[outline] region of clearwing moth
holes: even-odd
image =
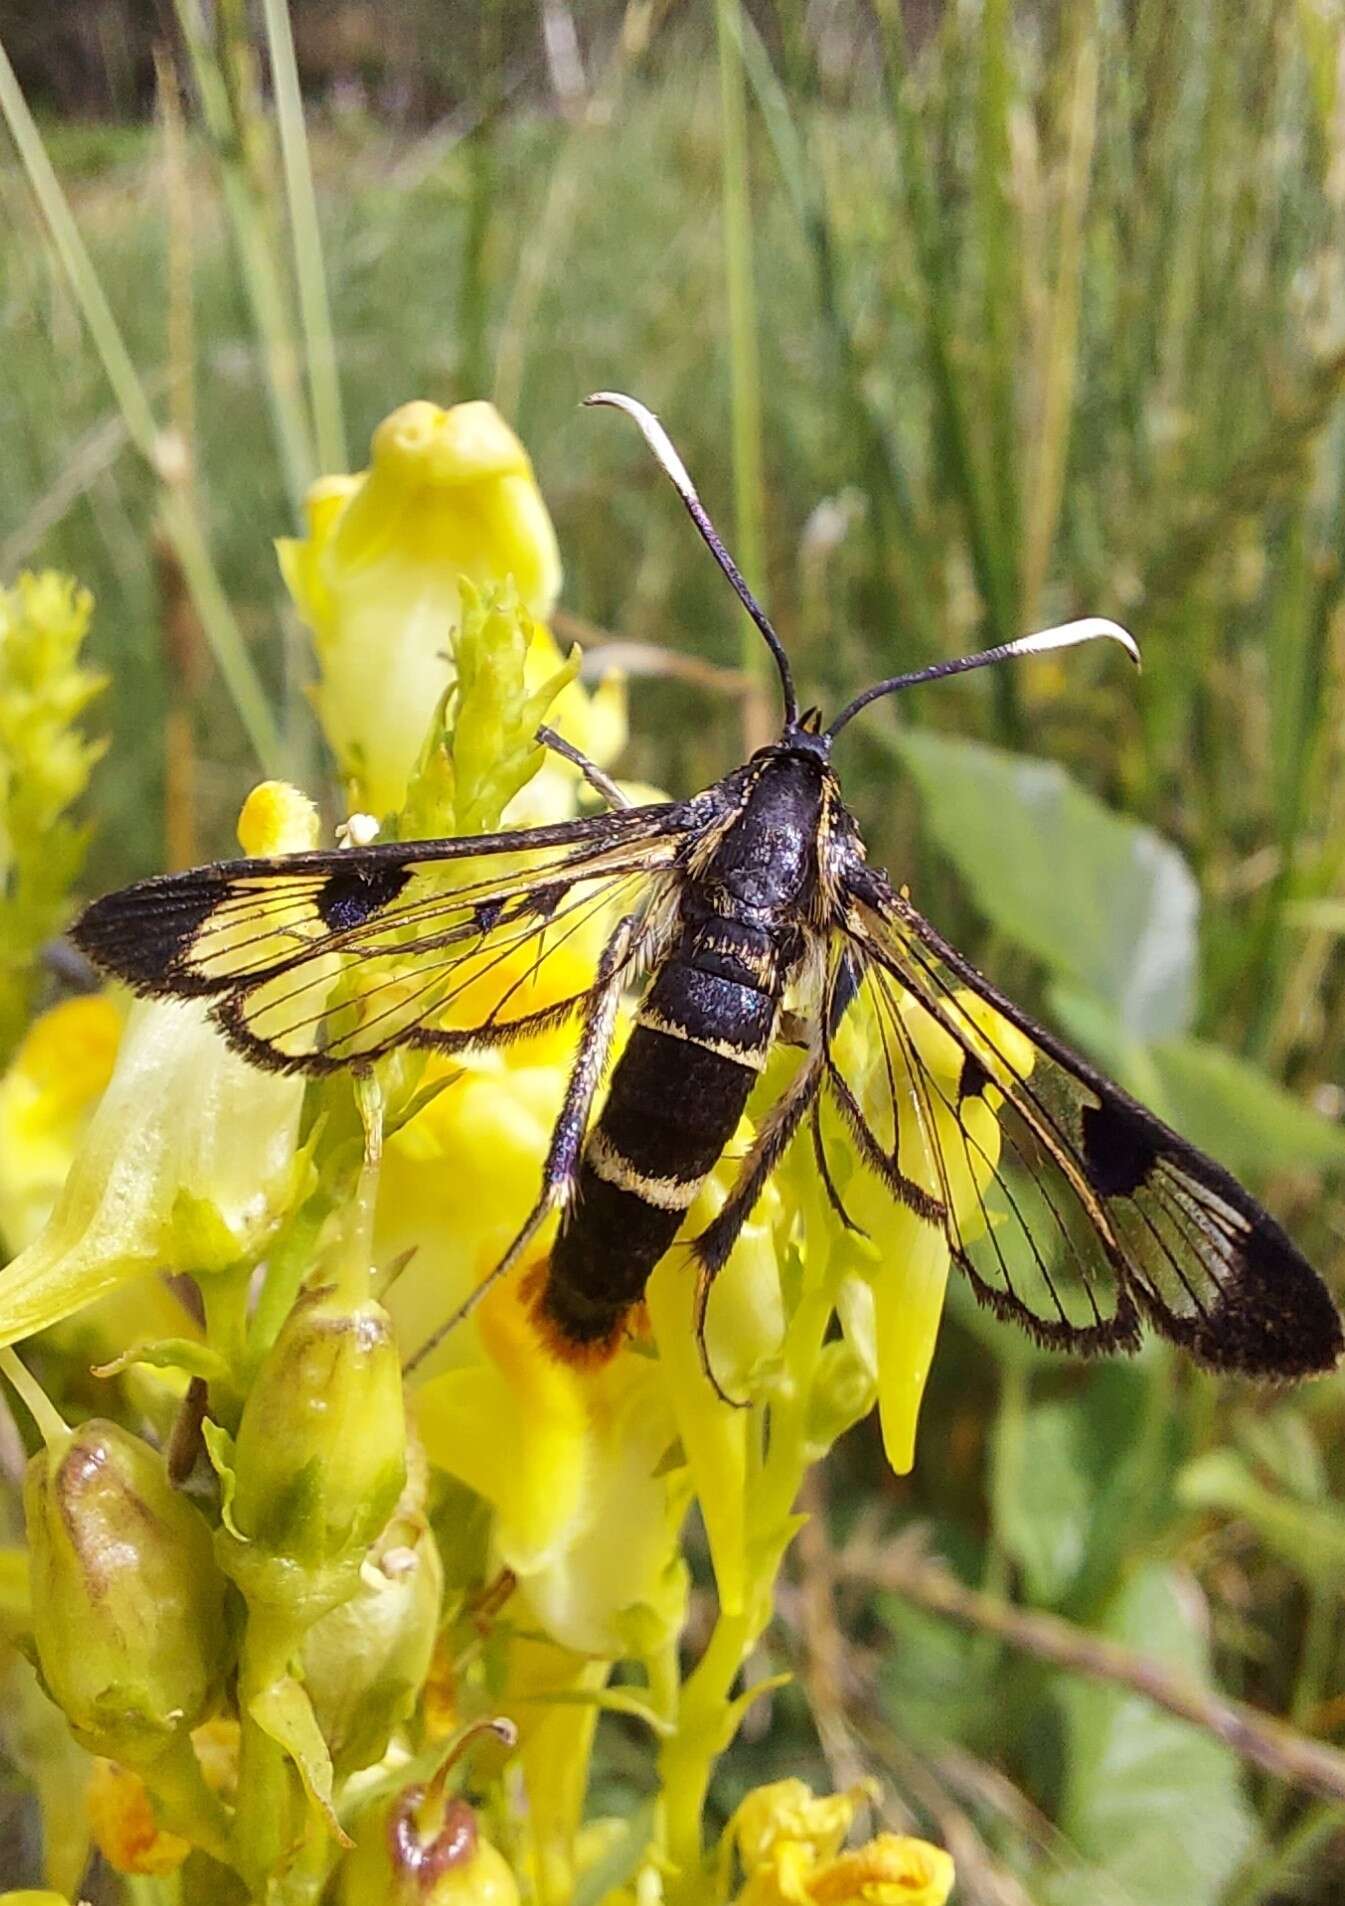
[[[651,1271],[672,1244],[705,1177],[721,1158],[777,1040],[799,1046],[798,1068],[765,1115],[720,1213],[693,1241],[702,1354],[707,1292],[784,1151],[805,1128],[838,1224],[855,1225],[829,1164],[839,1134],[886,1194],[942,1233],[979,1300],[1048,1346],[1084,1354],[1135,1350],[1145,1323],[1213,1370],[1284,1380],[1332,1369],[1343,1347],[1340,1320],[1324,1285],[1277,1222],[1225,1171],[1062,1044],[986,981],[869,862],[830,761],[835,738],[869,702],[922,682],[1103,637],[1137,649],[1116,623],[1090,618],[873,684],[825,726],[818,709],[799,710],[786,652],[720,540],[659,420],[630,397],[604,391],[589,399],[632,416],[774,658],[784,702],[780,737],[693,799],[626,808],[610,782],[548,732],[611,801],[610,811],[545,827],[228,862],[144,881],[93,903],[73,932],[94,962],[145,996],[207,998],[224,1037],[257,1066],[313,1074],[367,1066],[398,1046],[462,1053],[573,1021],[577,1044],[535,1202],[503,1258],[412,1361],[422,1358],[495,1281],[523,1260],[548,1217],[561,1215],[556,1241],[529,1272],[535,1316],[556,1355],[599,1360],[618,1347]],[[566,996],[537,998],[545,962],[599,920],[611,923],[588,985]],[[598,1104],[621,996],[639,987],[637,1022]]]

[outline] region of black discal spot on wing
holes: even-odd
[[[527,913],[541,919],[549,919],[556,910],[567,891],[566,883],[556,882],[536,888],[527,902]]]
[[[498,899],[477,903],[473,909],[473,923],[480,933],[487,933],[498,923],[504,910],[504,903]]]
[[[330,875],[316,894],[316,908],[325,925],[334,931],[344,931],[359,926],[380,912],[401,893],[410,877],[408,869],[395,864],[381,863],[362,868],[353,861],[349,870],[343,869]]]
[[[990,1075],[977,1055],[969,1049],[964,1054],[958,1087],[959,1104],[972,1097],[980,1095],[990,1082]]]
[[[200,931],[228,889],[226,883],[207,869],[194,875],[149,880],[104,897],[90,905],[70,931],[76,945],[98,965],[137,988],[154,988],[184,979],[184,963]]]
[[[1233,1275],[1227,1279],[1217,1303],[1197,1322],[1189,1345],[1198,1359],[1217,1369],[1272,1377],[1295,1378],[1331,1371],[1344,1348],[1339,1314],[1321,1281],[1281,1229],[1263,1212],[1235,1257]]]
[[[1098,1195],[1107,1198],[1128,1196],[1144,1184],[1159,1154],[1159,1144],[1145,1122],[1121,1104],[1106,1101],[1083,1109],[1081,1115],[1083,1158],[1090,1185]]]

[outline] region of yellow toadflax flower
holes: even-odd
[[[47,1224],[0,1275],[0,1343],[8,1343],[49,1326],[136,1276],[152,1272],[207,1273],[225,1269],[259,1252],[294,1199],[300,1174],[296,1146],[304,1080],[266,1076],[229,1049],[210,1021],[204,1002],[170,1001],[139,1003],[131,1011],[107,1088],[92,1118]],[[314,846],[318,821],[312,803],[282,784],[266,783],[245,804],[238,831],[246,852],[273,854]],[[107,1038],[102,1019],[94,1014],[92,1029]]]
[[[446,410],[418,400],[391,413],[373,435],[370,468],[359,476],[327,477],[308,494],[308,536],[278,543],[282,572],[301,616],[314,633],[320,670],[316,699],[319,717],[359,806],[384,816],[400,806],[424,737],[426,721],[452,680],[452,649],[461,614],[460,578],[484,587],[513,580],[526,613],[543,620],[555,602],[562,572],[554,532],[524,448],[491,404],[479,400]]]
[[[124,1022],[122,1011],[109,996],[94,994],[63,1001],[36,1019],[0,1081],[0,1244],[13,1254],[31,1245],[47,1221],[95,1107],[111,1077]]]
[[[71,820],[69,810],[83,792],[103,746],[86,738],[76,723],[91,700],[101,691],[105,678],[83,667],[79,659],[92,614],[92,597],[68,576],[48,571],[22,574],[11,589],[0,588],[0,1059],[9,1056],[34,1002],[40,945],[65,924],[69,891],[82,865],[87,831]]]
[[[954,1882],[953,1862],[945,1851],[914,1837],[882,1834],[851,1852],[840,1850],[860,1804],[873,1797],[864,1786],[839,1795],[816,1797],[801,1779],[787,1779],[755,1789],[740,1805],[725,1836],[726,1849],[736,1850],[745,1879],[734,1906],[944,1906]]]

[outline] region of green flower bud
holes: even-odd
[[[319,1619],[306,1636],[301,1655],[304,1684],[337,1773],[343,1775],[382,1760],[395,1727],[410,1716],[429,1670],[440,1617],[444,1573],[435,1541],[419,1509],[424,1496],[423,1457],[415,1464],[402,1500],[362,1570],[354,1596]]]
[[[146,1766],[206,1715],[229,1661],[224,1581],[215,1565],[209,1528],[193,1506],[169,1485],[160,1454],[114,1423],[93,1419],[33,1457],[25,1477],[24,1498],[31,1563],[34,1638],[43,1678],[80,1744],[130,1766]]]
[[[248,1598],[315,1618],[353,1592],[360,1565],[397,1503],[405,1480],[406,1425],[399,1358],[387,1312],[371,1299],[350,1304],[328,1286],[301,1295],[263,1361],[244,1406],[233,1458],[233,1483],[220,1557]]]
[[[509,1866],[495,1847],[481,1836],[474,1812],[461,1797],[428,1802],[423,1786],[406,1789],[387,1809],[375,1809],[363,1820],[354,1849],[342,1868],[341,1906],[519,1906],[518,1887]]]
[[[825,1343],[820,1353],[807,1409],[806,1442],[810,1462],[820,1460],[842,1435],[871,1411],[877,1395],[877,1378],[857,1349],[841,1337]]]

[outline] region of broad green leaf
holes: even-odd
[[[1152,1061],[1162,1083],[1165,1114],[1180,1131],[1234,1171],[1263,1174],[1279,1170],[1329,1167],[1345,1163],[1345,1129],[1311,1110],[1250,1062],[1195,1038],[1161,1042],[1152,1049]]]
[[[977,1637],[893,1594],[878,1599],[878,1612],[888,1634],[880,1681],[883,1705],[902,1735],[917,1745],[955,1740],[974,1745],[985,1742],[994,1725],[993,1688],[996,1654],[979,1643]]]
[[[1198,1729],[1165,1713],[1135,1693],[1098,1682],[1069,1677],[1060,1681],[1058,1699],[1065,1731],[1065,1776],[1058,1821],[1065,1840],[1077,1853],[1078,1864],[1060,1871],[1054,1860],[1037,1875],[1030,1892],[1042,1906],[1214,1906],[1257,1833],[1253,1814],[1243,1793],[1239,1761],[1225,1747]],[[1171,1569],[1154,1563],[1135,1576],[1112,1601],[1101,1624],[1103,1634],[1164,1663],[1177,1677],[1196,1682],[1208,1680],[1207,1650],[1196,1589]]]
[[[1020,1427],[1001,1418],[994,1468],[993,1506],[997,1531],[1006,1551],[1022,1570],[1031,1601],[1049,1604],[1060,1602],[1083,1565],[1093,1511],[1095,1491],[1082,1412],[1069,1402],[1049,1402],[1026,1410]]]
[[[1029,1600],[1059,1608],[1083,1599],[1091,1605],[1111,1588],[1125,1557],[1153,1535],[1153,1526],[1170,1514],[1170,1492],[1163,1482],[1172,1465],[1171,1422],[1161,1356],[1154,1346],[1140,1359],[1099,1369],[1073,1396],[1029,1406],[1018,1420],[1012,1412],[1001,1414],[996,1440],[991,1493],[996,1532],[1006,1552],[1020,1566]]]
[[[894,744],[924,797],[927,825],[968,883],[988,918],[1064,977],[1095,994],[1113,1009],[1127,1033],[1148,1040],[1186,1031],[1194,1009],[1199,895],[1194,879],[1181,853],[1152,830],[1108,810],[1056,765],[920,730],[906,730]]]

